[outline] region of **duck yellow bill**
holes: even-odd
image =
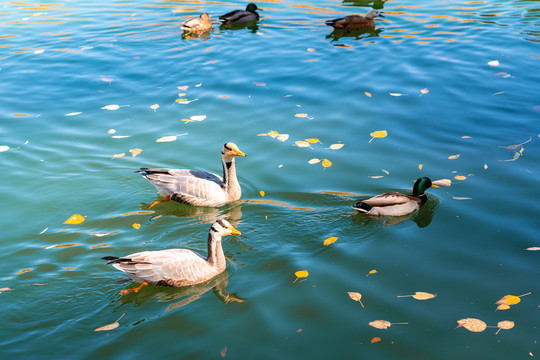
[[[239,150],[235,150],[237,156],[241,156],[246,157],[247,155],[241,151]]]
[[[433,184],[430,186],[433,188],[439,189],[440,187],[440,186]]]
[[[241,235],[241,232],[235,228],[233,227],[231,230],[231,234],[234,235]]]

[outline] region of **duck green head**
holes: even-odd
[[[413,196],[416,196],[423,195],[425,191],[433,185],[431,181],[428,177],[422,177],[417,179],[414,185],[413,190]]]
[[[257,5],[253,3],[249,3],[246,8],[246,11],[253,12],[258,9]]]

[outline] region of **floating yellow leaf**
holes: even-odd
[[[115,154],[111,157],[114,159],[115,158],[120,158],[125,156],[125,153],[121,153],[117,154]]]
[[[25,117],[29,115],[25,114],[20,114],[16,113],[18,114],[12,114],[12,116],[19,117]]]
[[[484,331],[487,327],[486,323],[481,320],[473,318],[464,318],[466,319],[461,319],[457,321],[459,325],[455,328],[462,327],[472,332],[480,332]]]
[[[296,116],[294,117],[304,118],[309,116],[305,113],[298,113],[294,115]]]
[[[288,141],[289,135],[287,134],[278,134],[276,138],[277,138],[278,141],[285,142],[287,139]]]
[[[296,141],[295,144],[296,146],[301,147],[310,147],[310,144],[308,142],[304,141]]]
[[[506,304],[499,304],[501,305],[497,306],[496,310],[506,310],[510,309],[510,306]]]
[[[517,296],[511,295],[506,295],[494,304],[501,305],[509,305],[507,306],[518,304],[521,300],[520,298],[527,295],[531,294],[531,292]],[[499,310],[504,310],[506,309],[502,309],[496,308]]]
[[[313,138],[308,138],[310,139],[305,139],[306,142],[311,143],[319,143],[320,141],[319,139]]]
[[[368,276],[372,274],[376,274],[377,272],[377,270],[373,269],[374,270],[370,270],[366,276]]]
[[[121,107],[120,106],[116,104],[111,104],[113,105],[107,105],[101,108],[101,109],[112,110],[117,110]]]
[[[369,142],[370,142],[375,138],[383,138],[387,136],[387,131],[385,130],[380,130],[378,131],[377,131],[370,133],[370,137],[371,135],[372,137]]]
[[[278,132],[274,131],[269,131],[267,134],[272,137],[274,138],[278,136],[279,134]]]
[[[376,321],[369,322],[369,325],[375,328],[380,329],[385,329],[389,328],[392,324],[388,321],[384,320],[374,320]]]
[[[260,193],[261,197],[264,197],[265,196],[265,192],[261,190]]]
[[[336,240],[337,242],[338,237],[330,237],[326,239],[323,243],[324,246],[327,246],[335,242]]]
[[[158,142],[168,142],[175,141],[177,138],[177,136],[166,136],[159,138],[155,141]]]
[[[419,164],[418,166],[419,170],[422,170],[423,166],[423,164]]]
[[[425,300],[434,298],[438,295],[425,292],[415,292],[415,294],[413,295],[400,295],[397,297],[412,297],[418,300]]]
[[[497,330],[496,334],[498,334],[501,329],[503,329],[507,330],[512,329],[515,325],[516,324],[512,321],[504,320],[506,321],[499,321],[497,325],[499,329]]]
[[[372,94],[368,92],[364,92],[364,94],[368,97],[372,97]]]
[[[323,159],[322,162],[322,166],[326,168],[330,167],[331,165],[332,167],[332,163],[331,161],[327,159]]]
[[[308,276],[309,275],[308,271],[305,270],[295,271],[295,276],[298,278],[304,278]]]
[[[135,157],[140,154],[143,150],[141,149],[130,149],[129,151],[132,155],[132,157]]]
[[[125,314],[124,312],[115,322],[101,327],[95,329],[94,331],[104,331],[113,330],[119,327],[119,322],[118,322]]]
[[[451,186],[452,183],[450,179],[441,179],[433,181],[432,180],[432,184],[439,186],[447,187]]]
[[[314,158],[310,160],[307,162],[310,164],[315,164],[321,162],[321,160],[317,158]]]
[[[85,218],[82,216],[78,214],[74,214],[63,223],[66,224],[79,224],[85,221]]]
[[[154,110],[154,113],[159,107],[159,105],[158,104],[154,104],[149,107],[152,107],[150,108]]]
[[[420,90],[422,96],[423,95],[429,93],[429,89],[428,88],[424,88]]]
[[[140,230],[141,224],[137,223],[133,223],[135,224],[132,224],[132,227],[138,230],[139,228]]]
[[[19,271],[15,273],[16,275],[25,273],[33,270],[29,268],[25,269]]]
[[[457,175],[453,177],[457,180],[463,180],[467,179],[467,177],[462,175]]]
[[[363,308],[364,306],[361,301],[361,299],[362,295],[360,293],[356,292],[348,292],[348,294],[351,299],[360,303]]]
[[[460,157],[460,154],[455,154],[457,155],[452,155],[447,158],[449,159],[456,159]]]
[[[374,343],[380,342],[381,340],[381,338],[379,337],[373,337],[371,340],[372,345]]]

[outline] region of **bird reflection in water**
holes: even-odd
[[[369,29],[347,30],[343,29],[333,30],[330,34],[326,36],[327,39],[331,39],[331,41],[337,41],[344,37],[352,37],[356,40],[365,39],[373,37],[378,37],[382,31],[381,27],[376,29]]]
[[[226,217],[229,222],[235,227],[237,227],[242,217],[242,203],[238,201],[230,203],[223,207],[218,208],[204,207],[196,207],[169,201],[158,204],[160,205],[151,208],[154,213],[152,220],[162,216],[170,216],[192,218],[198,220],[195,224],[202,223],[212,223],[219,219]],[[146,210],[150,204],[145,203],[141,203],[140,208]]]

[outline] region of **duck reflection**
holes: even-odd
[[[372,29],[367,29],[349,30],[341,29],[333,30],[330,34],[326,36],[326,39],[331,39],[331,41],[336,41],[344,37],[352,37],[356,40],[358,40],[373,37],[378,37],[382,31],[381,27],[376,29],[370,28]]]
[[[138,293],[122,297],[120,301],[124,304],[133,303],[137,305],[141,305],[150,300],[155,300],[159,302],[171,303],[163,310],[166,312],[180,308],[202,297],[208,290],[213,290],[215,296],[221,301],[226,304],[233,302],[242,302],[248,300],[239,296],[235,293],[231,293],[226,290],[229,276],[226,270],[215,277],[203,283],[195,285],[182,287],[178,288],[174,287],[152,286],[148,286]]]
[[[425,228],[431,224],[435,211],[439,204],[439,199],[435,196],[429,193],[427,203],[418,210],[406,215],[400,216],[372,216],[359,213],[353,215],[353,221],[365,225],[371,225],[392,226],[398,225],[408,220],[411,220],[416,223],[419,228]]]

